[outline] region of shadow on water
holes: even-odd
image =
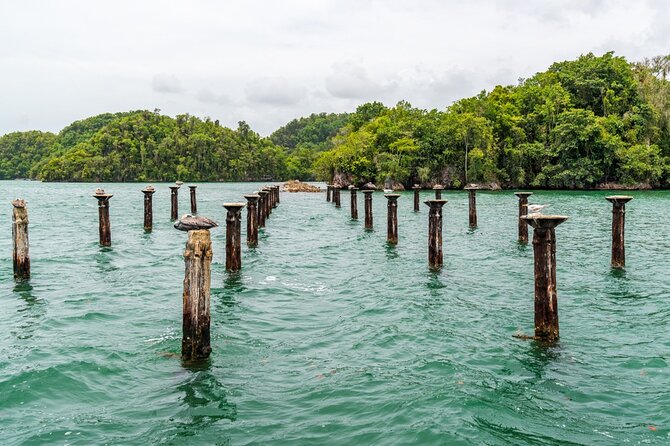
[[[528,344],[529,347],[526,351],[524,355],[519,358],[520,363],[531,373],[537,378],[540,379],[544,377],[544,374],[548,365],[555,362],[560,359],[560,352],[561,348],[559,342],[549,342],[538,340],[530,340]]]
[[[46,313],[46,302],[42,299],[36,297],[33,293],[33,286],[27,281],[19,281],[14,287],[13,292],[18,294],[19,298],[25,302],[25,306],[20,306],[17,310],[21,318],[21,321],[17,328],[20,330],[15,335],[20,339],[28,339],[32,337],[40,322],[44,317]]]
[[[192,372],[184,382],[177,386],[177,390],[184,393],[181,399],[181,409],[175,417],[177,422],[177,430],[176,437],[181,438],[198,436],[208,427],[222,420],[233,422],[237,420],[237,405],[228,401],[229,391],[210,373],[210,362],[206,361],[198,364],[184,364],[185,368]],[[229,444],[228,439],[218,437],[218,432],[215,444]]]
[[[115,266],[113,262],[114,252],[112,247],[100,247],[98,252],[95,255],[95,264],[99,271],[103,273],[107,273],[115,271],[119,269],[119,267]]]
[[[396,245],[386,242],[385,245],[386,258],[389,260],[394,260],[400,257],[399,256],[399,255],[396,248]]]

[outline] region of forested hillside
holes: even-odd
[[[625,185],[635,187],[670,187],[670,56],[658,57],[634,64],[607,52],[601,56],[589,54],[572,61],[559,62],[514,86],[497,86],[491,91],[460,100],[440,110],[422,110],[403,101],[390,108],[378,102],[363,104],[352,113],[332,114],[320,113],[293,120],[264,139],[242,121],[235,130],[220,126],[217,121],[182,114],[174,118],[160,114],[158,110],[99,115],[73,123],[57,134],[35,131],[10,133],[0,137],[0,178],[31,178],[52,181],[229,181],[267,179],[320,179],[342,183],[391,182],[401,185],[441,183],[457,189],[470,182],[494,183],[506,187],[585,188]]]

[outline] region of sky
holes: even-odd
[[[443,109],[456,100],[501,85],[513,84],[549,67],[553,62],[573,59],[590,51],[599,55],[610,50],[632,61],[670,53],[670,3],[666,0],[473,0],[465,1],[443,0],[243,0],[231,1],[113,0],[0,0],[0,134],[31,129],[57,132],[70,123],[99,113],[146,109],[173,115],[185,113],[215,119],[234,129],[242,119],[265,136],[292,119],[312,113],[353,111],[361,103],[379,100],[390,106],[403,99],[418,107]]]

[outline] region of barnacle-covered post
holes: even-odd
[[[359,189],[352,185],[349,186],[350,194],[351,219],[358,219],[357,198],[357,190]]]
[[[141,191],[144,195],[144,228],[147,232],[152,230],[153,219],[152,200],[152,196],[155,192],[155,188],[152,186],[148,186]]]
[[[526,223],[534,228],[533,236],[535,297],[534,298],[535,320],[535,338],[551,342],[559,339],[559,324],[557,300],[556,267],[556,248],[555,227],[567,220],[567,216],[533,214],[529,214],[523,217]]]
[[[17,199],[12,201],[13,209],[12,227],[13,245],[13,271],[15,279],[30,279],[30,262],[29,249],[28,226],[29,223],[27,206],[23,199]]]
[[[469,228],[477,228],[477,221],[476,198],[476,192],[478,188],[475,186],[468,186],[464,188],[468,193],[469,203],[469,210],[468,214],[469,218]]]
[[[528,197],[534,193],[531,192],[515,192],[515,195],[519,198],[518,221],[518,242],[524,244],[528,242],[528,226],[523,217],[528,214]]]
[[[179,185],[174,185],[176,186],[171,186],[169,187],[171,191],[171,220],[173,221],[178,219],[178,191],[180,187]]]
[[[438,200],[442,198],[442,191],[444,188],[441,184],[437,184],[433,186],[433,190],[435,191],[435,199],[439,199]]]
[[[114,195],[105,193],[104,189],[96,189],[94,196],[98,201],[99,219],[99,243],[103,246],[111,246],[111,227],[109,213],[109,199]]]
[[[400,195],[398,194],[384,194],[388,201],[387,204],[387,241],[389,244],[396,245],[398,242],[398,227],[397,204],[397,200]]]
[[[185,266],[185,276],[183,284],[183,319],[182,360],[187,361],[195,361],[207,359],[211,353],[210,338],[210,296],[211,274],[212,248],[211,238],[209,229],[218,225],[206,217],[195,217],[189,216],[180,220],[174,225],[177,230],[188,231],[188,238],[184,252]]]
[[[251,195],[244,195],[244,197],[247,201],[247,247],[256,247],[258,244],[258,213],[257,209],[259,197],[256,193]]]
[[[364,229],[373,229],[373,218],[372,199],[372,195],[375,190],[366,190],[368,189],[362,191],[364,195],[364,208],[365,212]]]
[[[197,186],[195,185],[192,185],[188,186],[190,190],[190,204],[191,212],[193,215],[197,214],[196,190]]]
[[[265,190],[260,190],[258,193],[259,197],[258,206],[258,224],[259,228],[265,228],[265,221],[267,216],[266,211],[267,213],[267,203],[268,197],[267,199],[268,192]]]
[[[421,186],[416,184],[412,186],[412,188],[414,192],[414,203],[413,201],[414,207],[414,212],[419,212],[420,210],[420,194]]]
[[[448,202],[442,199],[438,200],[430,200],[423,202],[429,207],[428,226],[428,261],[430,269],[438,269],[443,265],[443,261],[442,214],[442,206]]]
[[[625,268],[625,246],[624,242],[625,224],[625,204],[634,198],[630,196],[610,196],[605,198],[613,204],[612,213],[612,235],[611,258],[611,266],[614,268]]]
[[[230,272],[235,272],[241,270],[241,209],[246,205],[243,203],[224,203],[223,206],[227,210],[226,225],[226,270]]]

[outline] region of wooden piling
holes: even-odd
[[[178,219],[178,191],[180,187],[180,186],[176,185],[175,186],[171,186],[169,187],[171,191],[171,220],[174,221]]]
[[[566,216],[530,214],[522,217],[526,223],[534,228],[533,236],[535,297],[535,339],[552,342],[559,338],[559,324],[557,300],[556,267],[556,250],[555,227],[567,220]]]
[[[430,200],[423,202],[429,207],[428,230],[428,258],[429,268],[434,269],[439,269],[443,264],[443,260],[442,215],[442,208],[447,202],[447,200],[439,199],[434,200]]]
[[[414,203],[413,201],[414,207],[414,212],[419,212],[420,210],[420,194],[421,186],[416,184],[412,187],[412,188],[414,192]]]
[[[435,199],[439,200],[440,199],[442,198],[442,191],[444,188],[442,185],[438,184],[437,184],[433,186],[433,190],[435,191]]]
[[[331,202],[332,187],[333,186],[329,184],[327,185],[326,186],[326,200],[327,202]]]
[[[227,210],[226,225],[226,271],[233,272],[239,271],[241,268],[241,210],[245,205],[245,203],[224,203],[223,206]]]
[[[625,204],[634,198],[630,196],[609,196],[605,198],[612,203],[612,234],[611,257],[611,266],[614,268],[625,268],[625,245],[624,241],[625,229]]]
[[[210,231],[206,229],[188,231],[188,239],[184,253],[185,263],[185,276],[183,284],[183,322],[182,359],[186,361],[195,361],[207,359],[211,353],[210,338],[210,295],[212,248]]]
[[[276,208],[278,205],[279,199],[278,201],[278,196],[279,186],[274,186],[274,185],[270,187],[270,188],[272,196],[272,208]]]
[[[196,215],[197,213],[196,189],[198,187],[195,185],[190,185],[192,186],[188,186],[190,190],[190,202],[191,214]]]
[[[109,199],[114,195],[105,193],[104,189],[97,189],[93,196],[98,200],[99,220],[99,243],[103,246],[111,246],[111,227],[109,215]]]
[[[278,205],[280,202],[280,193],[281,187],[279,185],[275,185],[277,186],[274,186],[276,190],[276,204]]]
[[[144,231],[151,231],[152,229],[153,220],[152,201],[152,197],[155,192],[155,188],[152,186],[148,186],[141,191],[144,195]]]
[[[258,228],[264,228],[267,215],[266,216],[267,208],[267,198],[268,192],[264,190],[260,190],[258,193],[259,197],[258,208]]]
[[[341,202],[340,187],[338,186],[333,186],[333,195],[334,199],[333,199],[336,208],[340,208],[341,206]]]
[[[265,206],[264,212],[266,221],[270,216],[272,211],[272,195],[271,191],[269,187],[263,187],[262,190],[266,192],[264,204]]]
[[[388,201],[387,204],[387,242],[393,245],[397,245],[398,241],[398,231],[397,200],[400,194],[384,194]]]
[[[257,207],[260,196],[256,194],[251,195],[244,195],[244,197],[247,201],[247,247],[258,247],[258,212]]]
[[[357,198],[357,190],[359,189],[354,186],[352,184],[350,187],[349,185],[350,194],[350,198],[351,218],[354,219],[358,219]]]
[[[528,243],[528,226],[526,221],[522,218],[528,214],[528,197],[534,193],[530,192],[515,192],[515,195],[519,198],[518,215],[518,242],[524,244]]]
[[[23,199],[17,199],[12,201],[13,209],[12,227],[13,245],[13,273],[15,279],[23,280],[30,278],[30,263],[29,248],[28,225],[29,223],[27,205]]]
[[[468,193],[469,203],[469,210],[468,214],[469,218],[469,228],[477,228],[477,221],[476,198],[476,192],[478,188],[474,186],[468,186],[464,188]]]
[[[365,213],[364,228],[367,229],[373,229],[373,218],[372,199],[372,195],[374,192],[374,190],[363,190],[364,198],[364,209]]]

